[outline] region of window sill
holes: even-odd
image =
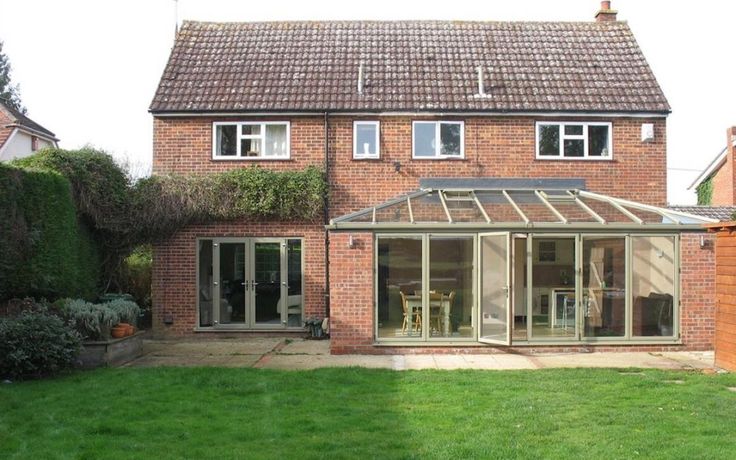
[[[581,162],[579,161],[588,162],[613,162],[615,161],[613,157],[598,158],[592,157],[543,157],[537,156],[534,160],[547,161],[562,161]]]
[[[357,161],[379,161],[382,159],[379,157],[357,157],[353,156],[352,159],[352,160]]]
[[[464,156],[460,157],[420,157],[412,156],[411,160],[428,161],[465,161],[466,159]]]
[[[293,160],[289,157],[280,158],[272,157],[271,158],[265,157],[212,157],[211,160],[217,162],[236,162],[240,161],[249,162],[257,162],[268,161],[266,162],[275,161],[289,161]]]

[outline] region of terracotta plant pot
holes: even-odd
[[[128,323],[120,323],[116,326],[123,328],[124,332],[124,336],[129,336],[133,334],[134,332],[134,327]]]
[[[123,326],[119,325],[116,326],[112,328],[111,329],[111,334],[112,338],[121,338],[125,337],[127,332],[127,328]]]

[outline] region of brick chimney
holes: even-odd
[[[611,0],[601,0],[601,6],[600,10],[596,14],[595,18],[597,22],[609,22],[617,20],[617,11],[612,9],[611,8]]]

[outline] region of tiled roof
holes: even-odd
[[[182,26],[150,107],[151,112],[304,111],[542,111],[641,112],[666,113],[671,109],[626,22],[488,22],[430,21],[326,21],[316,22],[211,23],[186,21]],[[483,67],[485,96],[478,96],[477,66]],[[363,62],[364,92],[358,93],[358,72]]]
[[[720,221],[731,221],[735,219],[731,218],[736,211],[736,206],[705,206],[700,205],[696,206],[669,206],[669,209],[677,211],[719,220]]]
[[[0,115],[5,115],[0,117],[0,128],[12,125],[21,126],[47,136],[52,139],[57,140],[54,133],[45,128],[17,110],[1,101],[0,102]]]

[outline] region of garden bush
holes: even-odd
[[[26,170],[0,165],[0,300],[18,297],[57,298],[63,296],[92,297],[98,291],[101,260],[99,245],[88,227],[78,219],[68,180],[56,173],[49,171]]]
[[[15,317],[0,318],[0,377],[7,379],[18,379],[37,378],[49,376],[56,374],[75,365],[80,349],[80,336],[72,327],[57,316],[51,314],[45,309],[24,311]]]
[[[99,303],[93,303],[80,299],[62,299],[55,304],[63,316],[67,318],[84,340],[101,341],[110,339],[110,331],[112,327],[121,322],[125,322],[135,326],[142,310],[134,301],[122,297],[107,302]]]
[[[101,305],[113,311],[117,316],[120,322],[124,322],[136,326],[138,322],[138,319],[141,313],[141,308],[133,301],[120,298]]]

